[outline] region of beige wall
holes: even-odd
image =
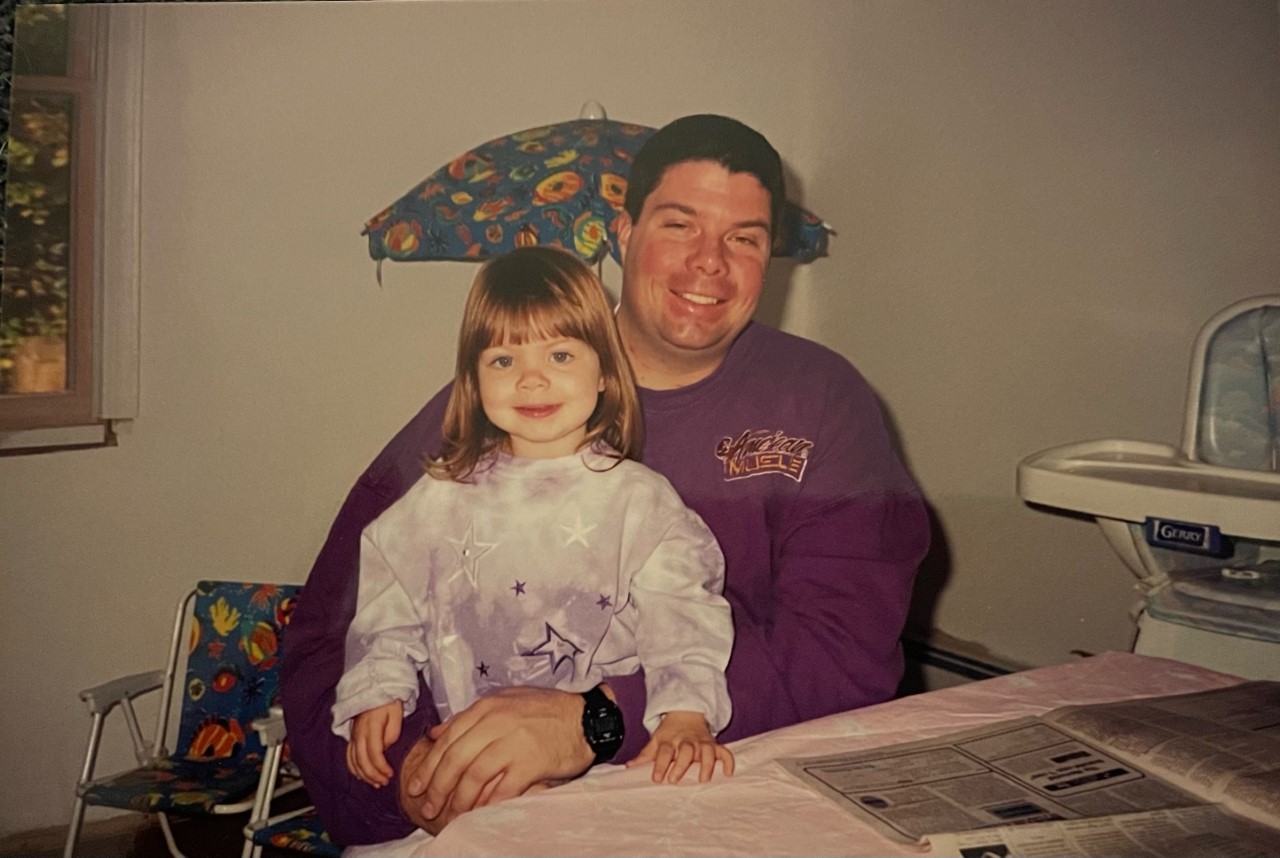
[[[0,834],[65,821],[88,721],[74,693],[114,675],[160,666],[173,601],[200,576],[301,581],[347,488],[368,460],[447,375],[462,297],[474,269],[465,263],[387,264],[381,289],[358,232],[363,221],[453,155],[500,133],[576,116],[582,101],[599,99],[614,118],[656,125],[684,112],[713,111],[739,116],[766,132],[787,159],[797,197],[836,227],[829,257],[808,266],[775,265],[764,316],[840,350],[858,364],[885,401],[908,460],[936,511],[946,542],[929,569],[920,618],[1005,658],[1035,665],[1067,660],[1071,651],[1127,647],[1129,580],[1092,525],[1026,509],[1012,491],[1019,458],[1056,443],[1109,435],[1176,441],[1190,341],[1199,323],[1224,303],[1280,285],[1280,37],[1275,0],[981,2],[551,2],[473,3],[182,4],[149,8],[145,49],[141,409],[114,449],[0,459],[0,688],[0,771],[25,775],[0,780]],[[108,763],[124,763],[123,732],[108,742]]]

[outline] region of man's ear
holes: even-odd
[[[625,265],[627,250],[633,226],[633,222],[628,212],[623,211],[617,218],[617,232],[619,256]]]

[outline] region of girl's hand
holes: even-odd
[[[731,751],[716,742],[703,715],[695,712],[676,711],[666,713],[649,741],[637,756],[625,764],[629,768],[653,761],[653,783],[678,783],[696,760],[699,765],[698,782],[707,782],[712,778],[716,761],[720,761],[723,773],[728,777],[734,773],[735,759]]]
[[[404,704],[397,700],[360,713],[353,721],[351,735],[346,754],[348,769],[358,779],[375,787],[387,786],[394,773],[385,756],[385,749],[394,743],[399,737],[402,725]]]

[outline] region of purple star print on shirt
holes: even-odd
[[[564,661],[570,661],[572,670],[574,666],[573,659],[580,653],[582,649],[558,633],[549,623],[545,623],[546,639],[534,648],[521,654],[528,657],[545,656],[552,662],[551,673],[554,675]]]

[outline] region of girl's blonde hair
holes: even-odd
[[[439,457],[427,463],[427,472],[436,478],[463,481],[507,444],[508,434],[491,423],[484,412],[479,391],[478,368],[482,352],[494,346],[557,337],[572,337],[587,343],[598,355],[604,387],[588,423],[583,447],[600,441],[616,451],[615,457],[639,459],[643,443],[642,418],[633,374],[624,352],[611,309],[600,280],[581,259],[557,248],[535,246],[518,249],[486,262],[474,280],[466,302],[458,345],[455,379],[443,421],[444,443]]]

